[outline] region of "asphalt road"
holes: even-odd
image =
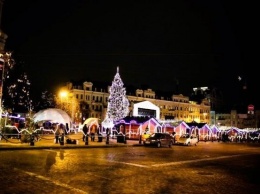
[[[153,194],[176,194],[180,193],[219,194],[219,193],[228,194],[260,193],[259,169],[260,157],[260,144],[209,142],[201,142],[196,146],[177,146],[160,148],[137,146],[121,147],[77,149],[5,150],[0,150],[0,166],[1,170],[0,177],[0,193],[31,193],[35,194],[48,193],[65,193],[116,194],[134,194],[138,193]]]

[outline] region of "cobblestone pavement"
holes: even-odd
[[[39,193],[40,194],[46,194],[55,193],[66,194],[68,193],[68,189],[62,185],[54,184],[50,181],[37,178],[34,176],[29,176],[25,173],[15,168],[8,166],[1,166],[1,174],[4,174],[8,176],[0,176],[0,182],[3,183],[4,181],[5,185],[1,185],[1,192],[5,193],[16,194],[20,193],[35,194]],[[77,193],[81,193],[79,192],[74,192]]]
[[[71,193],[76,194],[80,193],[101,194],[134,194],[138,193],[153,194],[181,194],[185,193],[204,194],[234,193],[239,194],[249,193],[252,194],[259,193],[259,170],[260,152],[258,144],[247,144],[208,142],[202,142],[197,146],[176,146],[172,148],[165,147],[160,149],[141,146],[133,147],[134,146],[103,149],[103,147],[92,149],[72,149],[14,150],[0,151],[0,165],[1,173],[0,177],[1,189],[0,193],[11,194],[30,193],[34,194],[51,193]],[[105,147],[105,142],[95,142],[102,143]],[[34,146],[27,145],[29,148]]]

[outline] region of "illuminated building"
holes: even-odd
[[[130,105],[129,110],[129,116],[133,116],[133,110],[134,104],[145,101],[148,101],[159,107],[160,111],[160,115],[159,116],[161,120],[170,120],[190,122],[195,121],[199,123],[210,123],[210,105],[208,99],[203,99],[200,104],[194,101],[190,101],[188,97],[181,94],[177,95],[164,96],[162,95],[156,94],[156,92],[151,89],[136,89],[135,93],[127,91],[127,87],[126,86],[127,97],[129,101]],[[108,91],[110,86],[105,87],[103,86],[96,87],[92,82],[86,82],[81,83],[77,84],[70,82],[67,83],[67,88],[75,97],[78,100],[81,107],[81,113],[82,121],[89,117],[95,117],[104,120],[106,115],[107,105],[109,95]]]

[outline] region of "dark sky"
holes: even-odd
[[[247,97],[248,103],[259,104],[260,98],[257,81],[259,60],[256,56],[257,39],[259,34],[257,30],[258,24],[256,6],[253,1],[205,0],[147,1],[106,1],[72,0],[38,0],[30,1],[4,0],[1,28],[8,36],[6,44],[6,51],[12,51],[16,61],[23,61],[28,69],[28,73],[32,83],[32,89],[34,94],[47,89],[51,91],[69,80],[102,81],[111,83],[116,72],[116,67],[119,66],[121,77],[125,85],[132,85],[137,86],[146,85],[155,90],[174,91],[178,79],[180,93],[189,96],[193,87],[215,86],[222,90],[224,94],[232,103],[239,98],[245,79],[247,84]],[[239,76],[243,77],[241,81],[237,81]]]

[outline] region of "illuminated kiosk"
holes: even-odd
[[[159,120],[160,118],[160,108],[152,103],[148,101],[144,101],[139,103],[134,104],[133,111],[133,116],[146,116],[154,118]]]

